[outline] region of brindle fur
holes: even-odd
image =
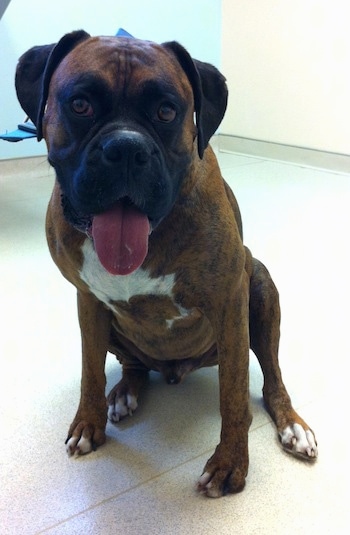
[[[20,59],[17,76],[17,92],[23,106],[42,131],[48,147],[50,161],[57,170],[57,179],[47,213],[47,238],[52,257],[65,277],[77,288],[83,359],[80,404],[67,436],[75,438],[71,452],[79,453],[80,437],[95,446],[103,445],[106,437],[105,361],[107,350],[114,352],[123,366],[123,377],[107,396],[108,405],[129,395],[137,397],[150,369],[161,372],[169,383],[177,383],[188,373],[203,366],[219,365],[220,403],[222,426],[220,443],[206,465],[198,488],[211,497],[243,489],[248,468],[248,431],[250,424],[248,373],[249,346],[256,353],[264,375],[263,398],[280,434],[289,426],[299,424],[307,434],[311,430],[295,411],[282,380],[278,360],[280,312],[277,290],[267,270],[243,244],[241,217],[235,197],[221,175],[216,158],[208,142],[223,117],[227,95],[222,76],[212,67],[192,60],[179,44],[161,46],[133,40],[91,38],[82,31],[65,37],[56,47],[36,48]],[[148,254],[142,268],[152,278],[175,274],[171,295],[134,295],[127,301],[111,301],[109,306],[98,300],[81,277],[83,258],[82,247],[87,237],[82,231],[94,209],[92,193],[81,194],[77,203],[70,195],[70,182],[78,174],[76,161],[83,167],[93,190],[98,191],[95,181],[99,181],[102,197],[98,209],[103,208],[103,192],[107,189],[110,196],[117,187],[110,178],[104,180],[101,161],[91,165],[82,152],[105,132],[118,128],[118,120],[132,129],[140,130],[161,151],[164,176],[170,177],[162,189],[170,192],[173,183],[176,195],[157,223],[150,237]],[[62,105],[63,86],[86,72],[96,72],[118,103],[101,124],[93,124],[84,135],[70,122]],[[184,107],[182,121],[165,135],[154,131],[148,122],[141,124],[129,102],[142,98],[142,85],[145,80],[159,81],[166,74]],[[149,205],[150,217],[158,217],[159,206],[153,206],[145,175],[141,193]],[[97,176],[89,165],[99,166]],[[179,319],[179,309],[188,311]],[[284,446],[293,449],[293,440]],[[303,450],[302,455],[307,458],[310,454]],[[197,116],[197,126],[194,122],[194,111]]]

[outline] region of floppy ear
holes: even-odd
[[[42,119],[46,104],[50,82],[52,75],[62,59],[81,41],[86,39],[91,36],[86,31],[81,30],[67,34],[56,44],[33,47],[20,57],[16,70],[15,83],[18,99],[22,107],[37,128],[37,136],[39,142],[42,138]]]
[[[227,105],[228,92],[225,77],[213,65],[192,59],[188,52],[178,42],[171,42],[161,45],[174,53],[181,66],[185,72],[192,86],[196,116],[198,135],[197,139],[199,155],[202,159],[204,151],[208,144],[210,139],[217,129],[223,119]]]
[[[43,75],[48,58],[55,44],[41,46],[35,46],[22,55],[19,60],[17,66],[15,78],[15,82],[17,97],[21,106],[32,122],[36,125],[40,100]]]

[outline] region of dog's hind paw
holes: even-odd
[[[129,414],[131,416],[138,406],[137,399],[134,395],[127,394],[115,398],[114,403],[108,405],[108,418],[111,422],[116,423]]]
[[[304,429],[299,423],[295,423],[288,426],[280,433],[280,437],[283,448],[289,453],[291,453],[298,457],[312,461],[316,459],[318,454],[317,443],[313,432],[309,429]]]

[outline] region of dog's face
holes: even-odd
[[[170,210],[176,198],[182,179],[187,174],[197,130],[193,121],[194,103],[192,89],[187,77],[164,47],[127,38],[94,38],[83,42],[63,59],[52,76],[43,123],[43,133],[47,143],[50,163],[55,169],[63,192],[78,215],[90,216],[106,211],[118,200],[134,206],[147,215],[151,225],[155,227]]]
[[[92,38],[83,31],[66,35],[57,45],[33,48],[20,59],[16,77],[17,94],[22,105],[37,126],[39,139],[43,136],[47,142],[49,162],[55,169],[61,189],[65,218],[78,229],[98,236],[101,229],[117,225],[132,229],[127,239],[133,241],[149,234],[169,213],[175,203],[183,182],[189,175],[189,167],[194,157],[202,156],[209,139],[221,121],[226,107],[227,93],[224,77],[212,66],[193,60],[178,43],[157,44],[130,38],[102,37]],[[109,234],[103,230],[102,242],[109,242]]]

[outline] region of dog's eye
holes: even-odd
[[[160,121],[170,123],[168,122],[172,122],[175,119],[176,115],[176,111],[172,105],[168,104],[162,104],[159,108],[157,112],[157,117]]]
[[[71,106],[72,111],[77,115],[87,117],[92,117],[94,112],[91,103],[87,100],[82,98],[77,98],[72,101]]]

